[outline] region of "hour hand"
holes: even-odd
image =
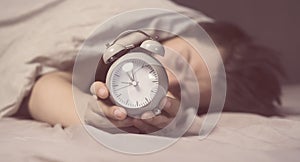
[[[128,72],[127,73],[127,74],[130,80],[133,81],[134,81],[133,76],[132,78]]]
[[[132,68],[132,72],[131,70],[133,80],[136,81],[135,76]]]

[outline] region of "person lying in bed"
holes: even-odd
[[[279,62],[274,51],[256,44],[255,44],[251,38],[237,27],[231,24],[221,22],[201,23],[200,24],[212,38],[221,53],[225,68],[227,80],[227,93],[224,111],[255,113],[268,116],[276,115],[276,105],[280,103],[280,98],[281,90],[278,78],[282,72]],[[29,99],[28,106],[29,113],[34,119],[52,124],[59,123],[66,127],[72,125],[81,123],[77,115],[72,92],[72,73],[60,71],[47,74],[40,77],[35,84]],[[150,133],[163,127],[171,121],[176,114],[175,110],[179,103],[178,98],[178,81],[169,73],[169,93],[171,97],[168,97],[164,106],[164,113],[153,118],[149,119],[134,119],[127,117],[125,109],[114,105],[105,104],[104,100],[109,97],[109,92],[104,83],[100,82],[95,82],[91,87],[92,92],[100,98],[98,102],[102,110],[100,116],[107,116],[114,125],[129,132]],[[199,87],[201,90],[201,102],[199,106],[198,116],[195,121],[195,125],[199,124],[200,119],[200,115],[206,113],[210,100],[211,88],[209,74],[205,64],[196,52],[190,45],[180,38],[176,37],[163,42],[164,45],[178,51],[183,57],[187,59],[195,72],[199,81]],[[99,117],[93,121],[87,123],[101,129],[105,129],[111,125]],[[192,127],[190,131],[195,131]],[[67,109],[60,109],[63,107]]]

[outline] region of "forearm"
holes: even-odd
[[[46,122],[51,124],[55,124],[59,123],[63,125],[63,126],[67,126],[80,123],[78,117],[76,113],[75,105],[73,99],[71,79],[71,74],[60,72],[56,72],[54,73],[48,74],[41,77],[35,84],[32,91],[29,101],[29,111],[31,115],[34,119]]]

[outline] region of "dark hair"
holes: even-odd
[[[216,44],[226,56],[224,63],[227,80],[227,93],[224,111],[243,112],[249,112],[268,116],[277,115],[276,108],[280,102],[281,89],[280,78],[284,73],[276,52],[270,49],[254,43],[254,42],[246,33],[236,26],[232,24],[223,22],[215,22],[213,23],[200,23],[200,26],[204,28]]]

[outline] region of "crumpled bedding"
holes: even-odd
[[[79,0],[48,0],[42,1],[32,0],[19,2],[18,0],[5,0],[0,2],[0,35],[1,39],[0,44],[0,72],[2,79],[0,81],[1,92],[0,90],[0,117],[13,115],[18,109],[24,97],[28,95],[38,76],[56,70],[63,70],[70,69],[74,63],[76,55],[80,49],[83,42],[96,28],[101,23],[113,16],[126,11],[145,8],[159,8],[173,10],[183,14],[192,18],[198,22],[203,21],[213,21],[201,13],[175,4],[165,0],[161,1],[155,0],[141,2],[137,0],[130,0],[125,3],[121,0],[117,0],[105,2],[95,0],[91,0],[87,2]],[[103,37],[106,32],[122,31],[130,24],[136,23],[137,19],[129,20],[125,23],[115,24],[109,28],[100,29],[99,35]],[[154,25],[162,20],[163,16],[154,14],[148,19],[152,20]],[[104,37],[102,41],[106,43],[114,38]],[[167,16],[164,20],[168,20]]]
[[[0,120],[0,161],[64,161],[77,162],[88,161],[93,162],[99,161],[103,162],[114,161],[126,162],[143,161],[147,162],[160,161],[202,161],[229,162],[236,161],[251,162],[255,161],[260,162],[280,162],[284,161],[291,162],[295,162],[299,161],[300,155],[300,117],[299,100],[300,86],[284,87],[284,92],[283,101],[284,105],[280,110],[285,113],[285,117],[265,117],[253,114],[239,113],[223,113],[219,122],[213,133],[203,140],[199,140],[198,136],[182,137],[174,144],[161,151],[144,155],[130,155],[113,151],[95,141],[80,125],[69,127],[64,129],[59,125],[51,126],[47,124],[30,120],[23,120],[5,117]],[[112,136],[128,136],[136,138],[146,139],[164,138],[146,135],[128,134],[117,134]]]

